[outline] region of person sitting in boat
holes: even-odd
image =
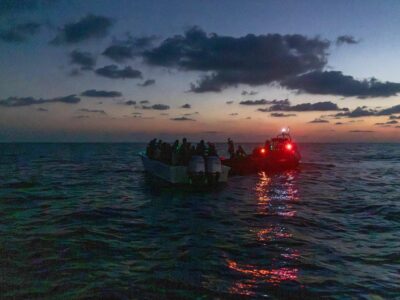
[[[179,142],[180,141],[176,140],[173,145],[172,148],[171,161],[171,165],[178,165],[179,161]]]
[[[206,153],[206,146],[204,140],[201,140],[200,143],[197,144],[196,149],[196,155],[202,156],[204,157]]]
[[[149,143],[146,149],[146,154],[149,158],[153,158],[154,156],[154,154],[156,146],[156,141],[157,141],[156,139],[152,139]]]
[[[233,141],[229,138],[228,139],[228,152],[230,156],[230,159],[233,159],[235,156],[235,152],[234,145]]]
[[[190,143],[188,143],[186,138],[183,138],[182,143],[179,148],[179,152],[178,150],[179,156],[179,164],[182,165],[187,165],[191,157],[191,147]]]
[[[207,143],[208,147],[208,154],[206,155],[211,156],[218,156],[217,151],[215,145],[215,144],[209,142]]]
[[[243,146],[239,145],[236,152],[236,157],[238,158],[242,158],[246,157],[246,153],[242,147]]]

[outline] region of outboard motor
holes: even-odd
[[[216,156],[210,156],[206,158],[206,168],[207,182],[210,184],[214,184],[218,183],[220,175],[222,171],[222,166],[220,158]]]
[[[188,165],[188,173],[189,177],[194,184],[203,184],[205,180],[205,166],[204,157],[195,155],[191,157],[191,158]]]

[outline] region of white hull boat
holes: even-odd
[[[143,153],[139,153],[142,160],[145,171],[153,175],[154,176],[173,184],[190,184],[193,182],[191,177],[189,173],[189,166],[175,166],[166,164],[160,161],[151,159]],[[218,175],[217,179],[218,183],[226,183],[228,180],[228,174],[230,169],[231,168],[223,165],[221,167],[221,171]]]

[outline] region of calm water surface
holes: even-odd
[[[301,144],[304,162],[299,170],[276,174],[261,173],[244,177],[232,177],[227,186],[207,191],[194,191],[161,185],[147,176],[136,153],[144,149],[144,144],[0,144],[0,299],[255,299],[400,299],[400,144]]]

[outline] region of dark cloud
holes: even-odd
[[[270,115],[273,117],[289,117],[296,116],[296,114],[292,114],[278,113],[271,113]],[[259,111],[264,111],[261,109],[259,109]]]
[[[108,115],[107,114],[104,110],[92,109],[83,108],[76,111],[81,112],[92,113],[96,113],[104,115]]]
[[[188,116],[197,115],[200,113],[198,112],[194,112],[192,113],[185,113],[184,116]]]
[[[83,52],[76,49],[69,53],[70,61],[70,63],[73,64],[80,66],[81,71],[82,70],[92,70],[96,63],[96,58],[91,53],[87,52]]]
[[[87,115],[77,115],[79,116],[75,116],[72,118],[79,119],[86,119],[91,118]]]
[[[390,125],[394,124],[398,124],[399,122],[395,120],[389,120],[391,121],[387,121],[386,124],[390,124]]]
[[[335,117],[339,117],[337,118],[344,117],[355,118],[369,116],[390,116],[393,114],[400,113],[400,105],[396,105],[385,109],[380,110],[363,108],[364,107],[358,107],[352,111],[349,111],[341,113],[336,114]]]
[[[146,80],[142,83],[138,83],[137,85],[142,87],[146,87],[152,85],[154,85],[156,81],[153,79],[148,79]]]
[[[162,104],[155,104],[151,106],[142,106],[143,109],[147,109],[151,110],[149,109],[156,110],[169,110],[170,108],[170,106]]]
[[[138,103],[142,104],[148,104],[151,102],[148,100],[143,100]]]
[[[14,107],[29,106],[38,104],[57,103],[55,102],[70,104],[75,104],[79,102],[80,102],[80,98],[75,95],[67,95],[69,96],[47,99],[28,97],[10,97],[6,99],[0,100],[0,106],[9,107]]]
[[[172,118],[169,120],[178,121],[195,121],[197,120],[185,117],[175,117],[177,118]]]
[[[352,111],[349,111],[336,114],[335,117],[343,117],[356,118],[361,117],[377,115],[375,110],[368,110],[361,107],[358,107]]]
[[[338,36],[336,40],[336,44],[338,45],[349,44],[358,44],[359,42],[359,40],[356,40],[353,36],[349,35],[341,35],[343,36]]]
[[[169,116],[169,114],[167,113],[160,113],[161,116]]]
[[[312,39],[301,35],[283,35],[279,34],[257,35],[250,34],[240,38],[212,34],[208,35],[201,29],[193,27],[181,35],[177,35],[166,39],[158,46],[144,52],[143,57],[148,64],[185,70],[192,70],[212,72],[199,80],[196,84],[192,84],[191,91],[200,93],[211,91],[218,92],[225,88],[241,84],[258,85],[267,84],[310,71],[322,69],[326,65],[327,59],[327,53],[330,43],[317,37]]]
[[[125,40],[114,40],[112,45],[111,45],[104,50],[102,54],[110,59],[120,63],[125,61],[129,59],[132,59],[139,55],[145,49],[151,46],[156,38],[155,36],[142,37],[136,38],[131,37],[129,34]]]
[[[238,113],[232,113],[228,115],[232,116],[236,116],[240,114]]]
[[[315,71],[285,80],[281,84],[287,88],[297,90],[298,92],[305,93],[327,95],[339,95],[348,97],[352,96],[360,98],[377,97],[387,97],[396,95],[400,90],[400,83],[386,82],[381,82],[374,78],[363,80],[358,80],[350,76],[344,75],[339,71]]]
[[[65,44],[74,44],[85,41],[91,39],[96,39],[103,38],[107,35],[109,30],[113,23],[111,19],[107,17],[89,14],[76,22],[65,24],[64,27],[59,29],[57,36],[53,39],[51,43],[56,45]]]
[[[297,112],[318,111],[339,111],[348,110],[345,108],[339,108],[337,104],[329,101],[325,101],[327,102],[308,103],[304,103],[295,105],[280,104],[276,104],[271,106],[268,111],[292,111]]]
[[[191,108],[191,105],[189,104],[185,104],[181,106],[180,107],[180,108],[189,109]]]
[[[288,99],[278,100],[275,99],[273,100],[259,99],[261,100],[248,100],[242,101],[238,104],[245,105],[272,105],[270,104],[279,105],[290,105],[290,103]]]
[[[129,106],[136,105],[136,101],[130,100],[127,101],[122,103]]]
[[[322,119],[318,118],[316,119],[315,119],[309,122],[310,123],[329,123],[329,121],[327,120]]]
[[[41,24],[33,22],[26,22],[28,23],[19,24],[12,27],[10,27],[6,29],[0,30],[0,40],[11,43],[19,43],[27,41],[29,37],[30,37],[38,33],[41,27]]]
[[[393,115],[392,115],[388,118],[392,120],[398,120],[396,119],[400,120],[400,114],[399,116]]]
[[[115,91],[111,91],[97,90],[93,89],[91,90],[87,90],[81,93],[81,96],[92,97],[113,98],[116,97],[121,97],[123,93]]]
[[[47,109],[40,107],[36,109],[38,110],[36,111],[44,112],[48,112],[48,109]]]
[[[233,101],[227,101],[226,104],[229,104],[227,105],[232,104],[235,102]]]
[[[259,93],[256,91],[247,91],[245,90],[241,92],[242,97],[243,96],[247,95],[254,96],[252,95],[256,95]]]
[[[133,69],[129,66],[119,69],[117,65],[110,65],[99,68],[94,72],[98,75],[113,79],[133,79],[140,78],[142,77],[142,73],[138,70]]]
[[[341,122],[336,122],[335,125],[343,125],[343,123]]]
[[[56,2],[56,0],[0,0],[0,15],[19,12],[28,11],[46,8]]]
[[[381,109],[383,110],[378,111],[377,115],[389,115],[396,114],[400,113],[400,105],[398,105],[385,109]]]
[[[366,130],[352,130],[348,132],[355,133],[372,133],[376,131]]]

